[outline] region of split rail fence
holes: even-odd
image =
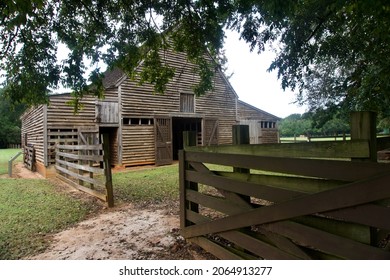
[[[96,197],[106,202],[110,208],[114,206],[113,188],[110,163],[109,158],[109,134],[103,134],[103,144],[64,145],[56,145],[56,163],[57,177],[67,183],[78,189]]]
[[[211,147],[195,147],[187,146],[180,154],[180,191],[181,233],[186,239],[199,245],[221,259],[390,259],[389,243],[390,233],[390,163],[376,163],[372,148],[377,146],[377,142],[369,139],[362,133],[364,117],[356,123],[359,132],[353,133],[356,140],[337,142],[217,146]],[[389,146],[389,139],[380,139],[381,147]],[[241,127],[236,130],[235,135],[245,134],[245,128]],[[189,133],[185,141],[189,145],[194,142]],[[367,124],[374,124],[369,120]]]

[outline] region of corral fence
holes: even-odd
[[[186,239],[199,245],[221,259],[390,259],[389,243],[390,233],[390,164],[376,162],[376,148],[389,147],[389,139],[376,140],[373,136],[375,122],[371,113],[353,114],[352,123],[352,140],[340,142],[324,142],[281,144],[241,145],[202,147],[190,147],[194,142],[191,132],[185,135],[187,146],[180,154],[180,192],[181,233]],[[235,143],[245,143],[249,137],[247,127],[237,126],[234,131]]]
[[[96,144],[62,145],[59,144],[55,146],[57,177],[66,183],[67,183],[78,189],[96,197],[106,202],[109,207],[114,207],[114,202],[111,169],[109,158],[109,134],[102,134],[102,144]]]
[[[25,146],[24,149],[23,160],[24,166],[28,169],[32,171],[35,171],[35,148],[32,146]]]

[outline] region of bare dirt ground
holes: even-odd
[[[87,219],[64,231],[48,236],[51,244],[46,251],[34,256],[30,256],[26,259],[45,260],[86,260],[91,259],[95,260],[106,259],[114,260],[125,259],[139,260],[164,259],[180,259],[184,260],[199,259],[213,259],[215,258],[196,245],[188,243],[179,235],[179,218],[178,211],[179,207],[177,203],[154,205],[141,205],[123,204],[109,209],[105,207],[103,203],[53,178],[52,182],[60,192],[65,192],[79,199],[92,200],[97,209],[93,215]],[[17,164],[14,168],[13,177],[36,179],[44,179],[43,177],[24,168],[23,164]]]
[[[86,259],[101,260],[114,260],[123,259],[140,260],[163,259],[210,259],[212,257],[196,246],[188,243],[179,235],[179,223],[178,216],[165,209],[142,209],[129,205],[125,205],[112,209],[106,209],[96,216],[79,223],[76,226],[59,233],[52,236],[51,246],[44,252],[40,254],[29,258],[43,260],[51,259],[60,260],[82,260]]]

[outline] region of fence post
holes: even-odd
[[[110,161],[110,148],[109,135],[108,133],[104,133],[103,135],[102,133],[103,143],[103,151],[104,171],[106,179],[106,189],[107,201],[108,207],[114,207],[114,197],[113,190],[112,177]]]
[[[351,161],[362,161],[377,162],[377,150],[376,127],[376,113],[371,111],[365,111],[361,112],[351,112],[351,140],[360,140],[360,139],[369,141],[369,158],[352,158]],[[377,245],[378,241],[378,234],[375,228],[370,227],[370,240],[371,245]]]
[[[180,225],[182,229],[192,224],[192,223],[186,220],[186,213],[187,209],[197,213],[199,212],[199,206],[197,203],[186,201],[186,190],[188,189],[198,191],[198,184],[193,182],[186,181],[185,177],[185,173],[191,166],[186,162],[185,157],[185,147],[196,146],[197,140],[197,135],[195,131],[183,131],[183,151],[180,151],[179,156],[180,163],[179,164],[179,169],[180,191]]]
[[[369,158],[364,159],[358,158],[360,159],[354,158],[351,160],[358,161],[368,161],[377,162],[377,151],[376,128],[376,113],[369,111],[365,111],[361,112],[351,112],[351,140],[368,140],[369,142],[370,155]]]
[[[13,161],[23,153],[21,150],[20,152],[19,152],[8,161],[8,174],[11,179],[12,176],[12,167]]]

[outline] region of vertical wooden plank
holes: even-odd
[[[192,146],[196,146],[197,140],[197,135],[195,131],[184,131],[183,134],[183,141],[184,151],[186,147]],[[186,189],[194,190],[194,191],[198,192],[198,183],[185,181],[185,177],[183,182],[184,188],[184,192],[183,192],[185,198],[186,192]],[[187,209],[189,209],[194,212],[198,213],[199,211],[199,206],[197,203],[191,202],[186,201],[184,197],[183,201],[186,208]],[[189,163],[186,162],[184,157],[182,164],[184,171],[182,172],[184,172],[190,168]],[[189,221],[186,225],[187,226],[192,224]]]
[[[112,178],[110,160],[110,151],[109,134],[105,133],[103,135],[103,153],[104,167],[104,171],[106,179],[106,189],[107,201],[108,207],[114,207],[114,200],[113,189]]]
[[[232,129],[233,143],[235,145],[237,145],[250,144],[250,140],[249,125],[233,125]],[[245,174],[249,174],[250,170],[245,168],[233,167],[233,171],[239,173]],[[241,198],[245,201],[249,203],[250,203],[250,197],[248,196],[240,195]]]
[[[369,111],[362,112],[351,112],[351,140],[368,140],[370,149],[370,157],[366,159],[352,159],[358,161],[368,161],[377,162],[377,151],[376,128],[376,113]]]
[[[183,229],[187,226],[186,215],[187,210],[186,201],[186,194],[185,173],[185,153],[183,150],[179,150],[179,181],[180,201],[180,228]]]
[[[44,166],[47,167],[49,166],[49,161],[48,156],[49,158],[48,144],[48,140],[47,129],[48,131],[47,124],[47,105],[43,105],[43,150]]]
[[[118,138],[117,136],[118,145],[117,150],[118,148],[118,165],[122,165],[123,163],[123,153],[122,149],[123,143],[122,137],[123,139],[123,125],[122,106],[122,87],[120,84],[118,87],[118,126],[119,124],[118,131]]]
[[[369,158],[361,159],[363,158],[352,158],[353,161],[364,161],[377,162],[377,150],[376,127],[376,113],[369,111],[365,111],[361,112],[351,112],[351,140],[356,140],[363,139],[369,141],[369,146],[370,154]],[[375,245],[378,243],[377,236],[377,229],[372,227],[370,229],[371,241],[371,245]]]

